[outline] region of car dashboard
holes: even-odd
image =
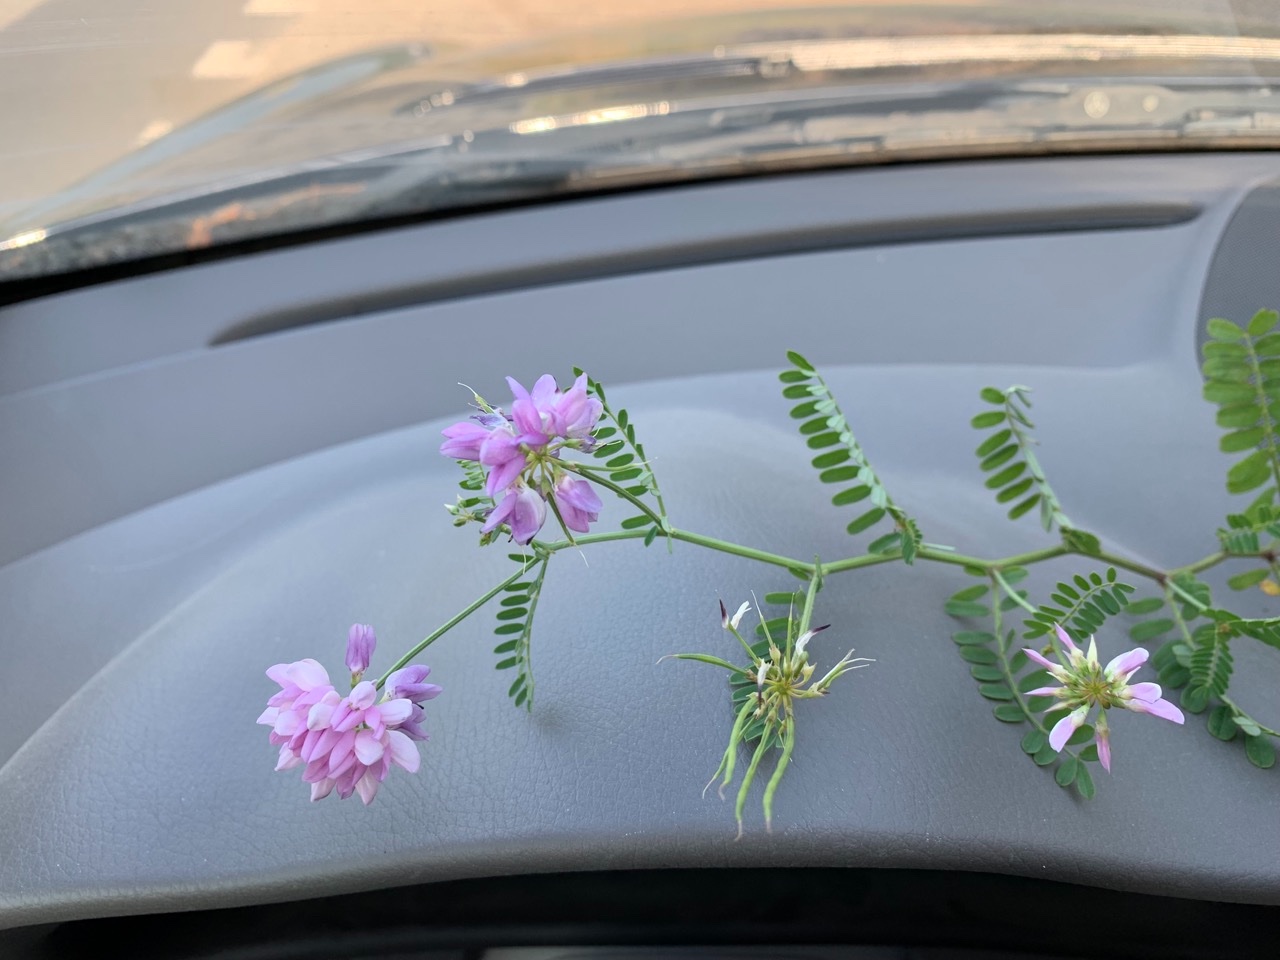
[[[268,694],[267,665],[312,656],[335,661],[348,623],[373,622],[388,649],[406,648],[500,577],[507,549],[479,550],[439,506],[456,495],[457,467],[437,453],[441,428],[464,412],[472,389],[497,396],[503,380],[585,368],[633,413],[680,525],[801,556],[844,556],[850,539],[809,470],[775,378],[789,348],[818,362],[883,477],[935,541],[986,552],[1031,550],[1047,542],[1033,524],[1007,524],[973,463],[975,395],[986,384],[1032,386],[1043,461],[1078,522],[1157,565],[1195,556],[1230,508],[1212,408],[1199,397],[1204,320],[1280,306],[1280,158],[1265,151],[920,163],[668,186],[425,219],[421,223],[228,257],[7,304],[0,318],[0,604],[9,640],[0,685],[0,954],[7,956],[426,957],[504,960],[653,960],[1273,956],[1280,926],[1280,837],[1275,776],[1205,733],[1203,719],[1132,732],[1131,749],[1089,802],[1057,789],[974,692],[941,601],[964,582],[947,569],[882,566],[828,585],[820,600],[833,637],[876,662],[810,711],[771,835],[754,819],[737,841],[730,806],[700,795],[731,722],[722,676],[659,657],[722,643],[716,602],[789,587],[789,578],[732,557],[618,542],[556,560],[533,637],[539,689],[532,712],[512,709],[490,654],[492,623],[469,620],[428,651],[446,694],[431,705],[421,773],[388,780],[374,805],[308,801],[253,722]],[[1273,650],[1239,650],[1235,684],[1263,716],[1280,714]],[[1275,616],[1275,601],[1259,594],[1250,613]],[[606,503],[605,525],[626,514]]]

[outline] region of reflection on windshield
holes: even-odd
[[[915,156],[992,155],[1027,149],[1126,149],[1272,146],[1280,121],[1267,99],[1280,64],[1280,5],[1240,0],[1113,0],[1107,3],[986,3],[946,0],[932,5],[761,0],[653,0],[637,9],[567,0],[473,0],[407,7],[387,0],[246,0],[234,14],[149,13],[99,0],[78,24],[58,16],[63,4],[0,0],[0,48],[10,135],[0,151],[0,279],[64,271],[313,226],[696,176]]]

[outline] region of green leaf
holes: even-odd
[[[808,385],[798,383],[784,388],[782,392],[783,398],[794,399],[800,399],[812,396]]]
[[[976,456],[980,458],[984,458],[997,450],[1002,448],[1012,437],[1012,431],[1007,428],[995,433],[988,437],[975,451]],[[1016,445],[1013,450],[1016,452]]]
[[[986,429],[996,425],[1002,423],[1006,420],[1006,413],[1002,410],[985,412],[974,416],[971,420],[971,425],[976,429]]]
[[[1174,629],[1175,623],[1169,619],[1160,619],[1156,620],[1150,620],[1138,623],[1131,627],[1129,632],[1131,640],[1136,643],[1143,643],[1162,635]]]
[[[871,494],[871,487],[865,485],[861,485],[846,489],[836,494],[832,497],[832,503],[837,506],[842,506],[851,504],[863,500]]]
[[[991,476],[985,482],[985,486],[989,489],[997,489],[1002,488],[1023,474],[1028,468],[1026,463],[1019,461]]]
[[[508,669],[515,666],[519,663],[519,657],[510,657],[512,658],[504,659],[496,664],[495,669],[500,670]]]
[[[1073,756],[1066,756],[1055,771],[1055,780],[1058,785],[1065,788],[1071,785],[1077,777],[1080,765],[1078,759]]]
[[[1208,380],[1202,388],[1202,395],[1205,400],[1220,405],[1231,405],[1249,402],[1255,399],[1257,395],[1256,389],[1250,384],[1219,380]]]
[[[845,462],[851,459],[851,455],[849,451],[845,449],[839,449],[822,454],[813,458],[811,462],[814,467],[820,470]]]
[[[1041,730],[1033,729],[1022,737],[1021,747],[1026,754],[1030,755],[1034,755],[1040,751],[1047,743],[1047,737]]]
[[[868,511],[849,523],[846,529],[848,533],[852,535],[862,532],[881,520],[886,515],[886,510],[880,506]]]
[[[1263,414],[1251,399],[1250,402],[1220,407],[1216,415],[1217,424],[1224,428],[1246,428],[1255,426]]]
[[[787,383],[795,383],[806,382],[811,379],[811,375],[799,370],[785,370],[778,374],[780,382]]]
[[[995,642],[996,638],[993,633],[982,631],[961,631],[953,634],[952,639],[958,645],[965,646],[977,644],[987,644]]]
[[[786,356],[787,360],[802,373],[808,375],[813,375],[815,371],[814,367],[801,355],[797,352],[793,351],[787,351]]]
[[[1033,761],[1039,766],[1047,766],[1051,764],[1058,758],[1059,754],[1046,742],[1044,746],[1039,749],[1033,757]]]
[[[956,601],[969,601],[976,600],[984,596],[989,592],[991,588],[989,584],[978,584],[963,589],[952,595],[950,599]]]
[[[1223,318],[1212,318],[1207,321],[1206,330],[1209,336],[1215,340],[1229,342],[1240,341],[1245,335],[1245,331],[1238,325]]]
[[[980,469],[984,472],[989,472],[1000,466],[1015,456],[1018,452],[1018,448],[1016,444],[1010,443],[984,458],[979,465]]]
[[[986,386],[980,392],[980,397],[987,402],[999,406],[1003,406],[1006,399],[1004,392],[991,386]]]
[[[984,683],[979,685],[979,691],[985,698],[998,701],[1012,701],[1014,698],[1014,694],[1006,684],[1000,683]]]
[[[646,526],[652,522],[648,516],[644,515],[637,515],[625,519],[620,522],[620,527],[625,530],[637,529]]]
[[[842,482],[855,479],[859,473],[859,468],[855,465],[844,465],[822,471],[819,476],[820,482],[829,483]]]
[[[972,664],[987,665],[996,665],[998,657],[994,651],[984,646],[962,646],[960,650],[961,657]]]
[[[1229,587],[1234,590],[1242,590],[1247,589],[1258,584],[1267,578],[1270,572],[1268,568],[1259,568],[1234,575],[1227,580]]]
[[[1268,451],[1258,450],[1232,466],[1228,471],[1227,488],[1229,493],[1237,494],[1250,491],[1265,483],[1270,477],[1270,467]]]
[[[997,494],[996,499],[998,503],[1006,503],[1017,498],[1022,496],[1031,487],[1034,482],[1033,478],[1028,477],[1002,490]]]
[[[1003,703],[997,706],[993,709],[993,715],[999,720],[1006,723],[1020,723],[1025,721],[1026,717],[1021,708],[1014,704]]]
[[[1234,724],[1232,710],[1224,705],[1220,705],[1210,712],[1207,723],[1208,730],[1214,736],[1223,741],[1229,741],[1235,738],[1239,728]]]
[[[1082,763],[1078,763],[1075,778],[1075,786],[1081,797],[1086,800],[1092,800],[1096,795],[1096,787],[1086,764]]]
[[[970,671],[972,677],[979,682],[994,682],[1003,679],[1004,673],[999,667],[979,664],[971,666]]]
[[[840,442],[840,435],[835,432],[829,431],[809,437],[806,443],[812,449],[819,449],[832,446]]]
[[[1207,687],[1198,685],[1187,686],[1181,693],[1180,701],[1183,708],[1191,713],[1197,714],[1201,713],[1207,708],[1212,693]]]
[[[1042,499],[1041,495],[1038,491],[1030,497],[1018,503],[1008,511],[1008,517],[1012,520],[1017,520],[1035,507]]]
[[[1068,740],[1066,745],[1071,746],[1079,745],[1093,740],[1094,736],[1094,728],[1090,725],[1086,724],[1076,729]]]
[[[1082,761],[1093,762],[1099,762],[1097,744],[1090,744],[1080,751],[1078,755]]]
[[[1159,610],[1164,606],[1164,602],[1163,598],[1157,597],[1149,597],[1133,602],[1128,606],[1127,613],[1132,616],[1142,616]]]
[[[1274,310],[1264,309],[1258,311],[1251,319],[1246,329],[1250,338],[1258,338],[1268,333],[1275,327],[1280,315]]]
[[[1261,443],[1265,436],[1265,430],[1261,427],[1254,427],[1247,429],[1242,429],[1223,435],[1219,441],[1220,451],[1228,453],[1238,452],[1255,448]]]
[[[1245,737],[1245,747],[1247,756],[1251,763],[1260,768],[1266,769],[1275,765],[1276,759],[1275,747],[1269,737],[1262,735],[1255,735]]]
[[[951,616],[965,618],[977,618],[989,616],[991,612],[989,606],[973,602],[949,600],[944,604],[944,611]]]

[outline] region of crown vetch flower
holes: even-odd
[[[1111,760],[1109,732],[1105,711],[1117,706],[1137,713],[1147,713],[1180,724],[1184,723],[1184,716],[1178,707],[1163,698],[1160,685],[1152,682],[1129,683],[1130,679],[1148,660],[1148,650],[1136,648],[1113,658],[1104,666],[1099,662],[1095,639],[1091,637],[1087,651],[1082,651],[1061,626],[1055,626],[1056,634],[1066,652],[1066,663],[1054,662],[1038,651],[1028,648],[1023,651],[1049,672],[1060,685],[1037,688],[1028,692],[1028,696],[1049,696],[1060,700],[1059,709],[1065,705],[1071,711],[1055,723],[1048,740],[1054,750],[1060,752],[1077,729],[1086,724],[1094,706],[1102,708],[1095,725],[1095,738],[1101,765],[1109,772]]]
[[[275,665],[266,672],[282,689],[272,696],[257,722],[271,727],[270,742],[280,746],[277,771],[306,765],[301,779],[311,785],[311,800],[320,800],[336,790],[342,800],[357,792],[366,805],[372,801],[393,765],[415,773],[421,762],[415,742],[428,739],[422,724],[425,714],[421,704],[443,692],[440,686],[424,682],[431,669],[424,665],[410,665],[389,675],[381,701],[375,683],[357,680],[360,672],[367,667],[374,643],[372,627],[355,624],[348,639],[348,666],[363,664],[352,668],[354,687],[345,698],[334,689],[323,666],[311,659]]]
[[[567,529],[586,533],[602,507],[600,499],[588,482],[573,473],[560,457],[562,449],[592,450],[596,444],[592,435],[603,410],[601,402],[587,393],[587,376],[582,374],[567,391],[560,392],[552,375],[542,375],[530,391],[513,378],[506,378],[515,400],[508,415],[476,398],[483,412],[445,429],[441,453],[454,459],[476,461],[488,469],[483,492],[498,504],[487,516],[481,532],[488,533],[506,524],[516,542],[526,544],[536,536],[547,519],[546,501],[551,497]]]

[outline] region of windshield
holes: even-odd
[[[918,159],[1090,152],[1274,148],[1280,141],[1280,114],[1271,87],[1280,66],[1280,7],[1269,0],[1120,0],[1062,3],[921,3],[746,0],[654,0],[636,5],[530,0],[406,4],[387,0],[253,0],[233,5],[199,2],[174,9],[30,0],[0,0],[0,70],[5,72],[6,137],[0,151],[0,282],[191,256],[258,237],[295,238],[453,211],[690,179]]]

